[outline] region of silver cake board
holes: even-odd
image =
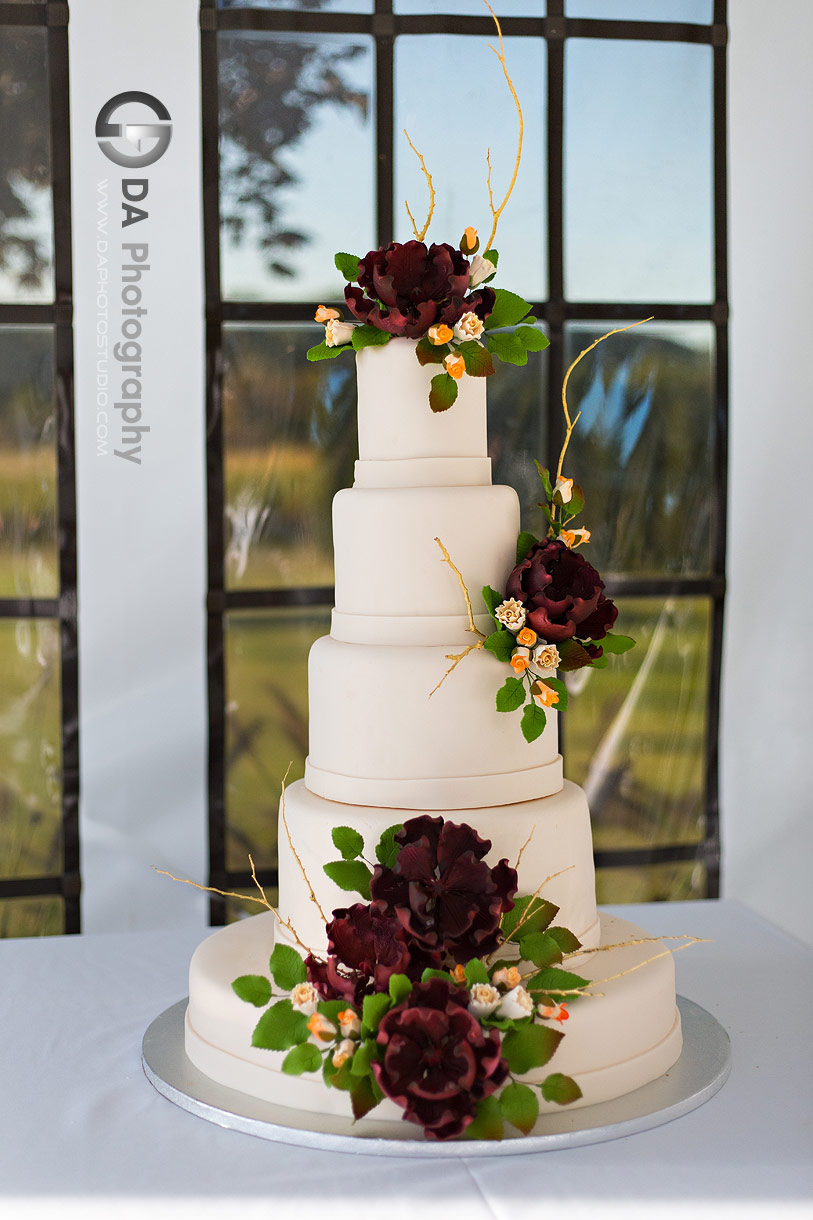
[[[359,1132],[352,1119],[302,1111],[260,1100],[212,1081],[192,1065],[184,1050],[184,1019],[188,1000],[179,1001],[155,1019],[145,1033],[142,1046],[142,1063],[147,1078],[159,1093],[181,1108],[214,1124],[271,1141],[328,1151],[383,1156],[449,1158],[511,1155],[541,1152],[598,1143],[641,1132],[674,1120],[705,1103],[723,1086],[729,1074],[731,1062],[730,1038],[716,1019],[698,1004],[678,995],[684,1045],[680,1059],[663,1077],[612,1101],[541,1116],[531,1135],[511,1134],[501,1141],[458,1140],[443,1142],[426,1140],[419,1129],[405,1122],[403,1136],[380,1135],[371,1126],[369,1135]]]

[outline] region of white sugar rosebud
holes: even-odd
[[[352,1057],[356,1049],[356,1045],[351,1039],[346,1038],[339,1043],[332,1057],[333,1066],[339,1068]]]
[[[503,997],[497,1012],[498,1017],[510,1019],[518,1019],[530,1016],[533,1011],[533,1001],[528,991],[522,985],[517,985]]]
[[[334,347],[343,345],[351,342],[354,328],[354,324],[330,319],[325,324],[325,342],[328,347]]]
[[[557,477],[556,482],[553,488],[553,493],[559,492],[564,505],[571,501],[573,494],[573,486],[574,480],[560,475]]]
[[[495,273],[496,269],[495,264],[481,254],[475,254],[470,261],[470,265],[469,284],[470,288],[475,288]]]
[[[512,966],[508,967],[502,967],[495,971],[492,976],[492,983],[510,988],[517,986],[521,981],[521,974],[517,967]]]
[[[291,992],[290,998],[293,1009],[309,1017],[316,1013],[319,996],[311,983],[305,981],[295,986]]]
[[[454,336],[458,341],[463,342],[473,340],[479,340],[484,330],[484,326],[482,320],[473,312],[468,312],[461,317],[454,326],[453,331]]]
[[[495,616],[500,623],[509,630],[516,633],[524,626],[526,615],[526,611],[522,603],[515,599],[509,599],[500,604],[494,612]]]
[[[359,1035],[361,1030],[361,1023],[359,1017],[353,1009],[348,1008],[338,1013],[337,1018],[342,1037],[346,1039]]]
[[[478,1018],[489,1016],[499,1005],[501,997],[496,987],[489,984],[476,983],[470,988],[468,1010],[471,1014]]]
[[[534,652],[534,662],[537,667],[542,670],[556,670],[559,666],[561,658],[556,645],[547,643],[537,646]]]

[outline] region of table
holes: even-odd
[[[43,1216],[204,1218],[367,1218],[459,1217],[475,1220],[689,1217],[813,1217],[813,950],[733,901],[610,907],[655,934],[688,933],[714,939],[677,955],[678,991],[707,1008],[727,1028],[733,1043],[733,1071],[722,1091],[702,1108],[660,1128],[608,1143],[532,1156],[433,1162],[330,1154],[274,1144],[213,1126],[172,1105],[154,1091],[141,1072],[140,1051],[143,1032],[154,1017],[185,994],[187,962],[201,935],[195,930],[0,941],[0,1075],[3,1103],[0,1121],[0,1215],[12,1220]]]

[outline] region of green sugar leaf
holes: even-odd
[[[563,672],[571,672],[583,667],[589,666],[593,663],[589,653],[577,640],[571,639],[563,641],[557,645],[560,657],[559,669]]]
[[[350,1092],[351,1102],[354,1119],[358,1120],[366,1115],[379,1103],[379,1099],[376,1095],[369,1077],[365,1076],[355,1080]]]
[[[582,1097],[582,1092],[578,1084],[571,1078],[560,1073],[555,1073],[546,1077],[540,1086],[543,1097],[546,1101],[561,1105],[570,1103]]]
[[[467,985],[470,987],[476,984],[488,984],[490,981],[487,969],[483,961],[475,958],[466,963],[464,967]]]
[[[504,1132],[504,1124],[499,1102],[496,1096],[492,1095],[478,1102],[475,1118],[465,1130],[464,1137],[471,1140],[499,1140],[503,1138]]]
[[[526,700],[526,691],[522,678],[508,677],[502,687],[496,692],[496,707],[499,712],[511,712],[519,709]]]
[[[442,364],[448,352],[448,345],[444,344],[440,345],[435,345],[426,337],[420,339],[416,346],[416,356],[418,361],[421,366],[425,366],[431,364]]]
[[[317,1011],[324,1016],[334,1024],[338,1026],[338,1014],[348,1008],[348,1002],[345,1000],[320,1000],[317,1005]]]
[[[432,968],[425,968],[421,976],[421,982],[425,982],[431,979],[436,978],[442,979],[448,982],[453,982],[450,972]]]
[[[367,1036],[375,1034],[382,1018],[392,1005],[389,994],[375,993],[364,997],[362,1008],[362,1034]]]
[[[512,1083],[505,1087],[499,1096],[499,1103],[501,1112],[504,1119],[526,1135],[530,1133],[536,1122],[539,1111],[539,1102],[537,1094],[529,1086],[519,1083]]]
[[[487,342],[488,350],[502,362],[520,366],[527,365],[527,350],[519,337],[513,332],[489,334]]]
[[[508,630],[500,628],[485,639],[484,647],[495,655],[502,662],[509,662],[516,646],[516,637]]]
[[[371,1063],[377,1058],[377,1050],[375,1040],[370,1037],[359,1044],[352,1061],[351,1070],[352,1075],[357,1076],[369,1075]]]
[[[402,1003],[410,994],[412,990],[412,983],[406,975],[402,974],[393,974],[389,980],[389,994],[394,1006]]]
[[[552,498],[552,487],[549,470],[541,465],[538,460],[535,460],[535,464],[543,485],[546,495],[549,500]]]
[[[502,603],[505,600],[503,595],[495,590],[491,586],[485,585],[482,590],[482,596],[489,613],[493,618],[496,610]]]
[[[358,280],[360,269],[359,265],[360,261],[358,257],[348,253],[341,252],[334,255],[334,262],[337,269],[342,276],[349,282],[353,282]]]
[[[574,485],[572,491],[571,500],[564,506],[566,515],[570,518],[579,515],[584,508],[585,500],[582,488],[578,485]]]
[[[591,661],[591,664],[594,669],[604,669],[608,667],[609,663],[609,657],[606,655],[602,655]]]
[[[545,1064],[550,1060],[563,1036],[562,1032],[534,1023],[527,1023],[507,1032],[504,1037],[502,1046],[504,1058],[512,1075],[523,1075],[532,1070]]]
[[[392,868],[396,862],[401,846],[395,841],[395,837],[403,828],[402,824],[395,824],[384,831],[375,849],[376,860],[385,868]]]
[[[271,1000],[271,983],[265,976],[253,974],[238,977],[233,981],[232,988],[238,998],[257,1007],[265,1007]]]
[[[300,1075],[306,1072],[313,1072],[319,1070],[322,1065],[322,1056],[316,1045],[306,1042],[296,1046],[287,1054],[282,1064],[282,1072],[293,1075]]]
[[[445,372],[438,374],[432,378],[429,399],[431,410],[436,413],[442,412],[450,408],[456,400],[458,395],[458,388],[455,379]]]
[[[342,860],[327,863],[323,867],[323,871],[340,889],[350,892],[358,892],[365,900],[369,901],[369,886],[372,875],[371,870],[360,860]]]
[[[391,334],[371,325],[363,324],[355,327],[352,336],[352,346],[355,351],[359,351],[371,346],[383,346],[392,338]]]
[[[513,909],[502,916],[501,929],[504,939],[515,940],[546,929],[559,911],[559,907],[538,897],[522,896],[515,900]]]
[[[544,333],[533,325],[527,324],[533,320],[529,319],[522,319],[526,324],[519,326],[515,333],[527,350],[536,352],[546,349],[549,345],[549,339]]]
[[[362,835],[353,828],[346,826],[341,826],[333,829],[331,833],[333,844],[341,854],[344,860],[353,860],[363,852],[364,842]]]
[[[516,294],[504,289],[495,289],[495,303],[493,311],[485,322],[486,330],[491,331],[516,325],[522,321],[530,311],[531,307],[529,303]]]
[[[546,714],[543,708],[534,703],[528,703],[524,710],[521,722],[521,729],[526,742],[531,743],[541,736],[546,726]]]
[[[563,953],[572,953],[577,951],[581,946],[580,940],[568,928],[556,926],[548,928],[548,935],[554,939]]]
[[[253,1032],[251,1043],[254,1048],[273,1050],[286,1050],[291,1047],[307,1041],[309,1034],[307,1017],[300,1012],[294,1011],[290,1001],[286,999],[278,1002],[264,1012]]]
[[[554,937],[547,932],[532,932],[525,936],[520,935],[519,945],[521,958],[540,968],[558,964],[562,959],[562,950]],[[524,926],[519,932],[524,932]]]
[[[550,687],[556,692],[559,697],[558,702],[554,705],[554,709],[558,712],[566,710],[568,703],[568,693],[567,688],[564,682],[554,677],[546,677],[544,680],[546,685]]]
[[[492,358],[487,348],[474,340],[461,343],[456,349],[457,353],[463,356],[466,373],[474,377],[484,377],[492,375],[495,371]]]
[[[526,986],[529,991],[541,991],[545,993],[567,991],[576,991],[588,985],[589,980],[563,969],[554,966],[544,969],[527,981]],[[566,998],[559,996],[560,1000]]]
[[[519,535],[517,540],[516,557],[516,563],[519,564],[524,560],[528,553],[538,540],[533,534],[527,531],[522,531]]]
[[[332,1052],[325,1056],[323,1067],[323,1077],[326,1083],[332,1087],[342,1091],[351,1092],[357,1080],[352,1074],[351,1068],[352,1060],[347,1059],[338,1070],[332,1063]]]
[[[630,637],[613,633],[607,633],[599,642],[604,652],[611,654],[622,654],[632,649],[635,645],[635,641]]]
[[[309,349],[306,354],[307,360],[311,362],[334,358],[340,355],[345,351],[353,350],[351,343],[331,347],[330,348],[324,340],[321,343]]]
[[[273,950],[269,963],[269,970],[277,986],[284,991],[290,991],[300,983],[305,982],[307,978],[307,971],[303,960],[293,948],[279,942]]]

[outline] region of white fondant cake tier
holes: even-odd
[[[360,460],[355,462],[354,486],[358,488],[376,488],[489,485],[491,481],[491,460],[486,457],[428,457],[388,461]]]
[[[469,589],[475,611],[484,609],[479,590],[486,584],[502,591],[513,566],[520,523],[519,501],[512,487],[490,486],[371,489],[343,489],[333,500],[333,527],[335,566],[335,605],[338,613],[362,618],[415,617],[415,642],[427,642],[422,634],[422,620],[438,616],[462,616],[465,631],[465,601],[458,579],[443,557],[435,538],[440,537]],[[389,642],[408,644],[414,641],[404,623]],[[460,638],[440,636],[434,643],[447,644]],[[493,664],[495,682],[501,671]]]
[[[653,943],[598,951],[582,964],[577,956],[567,964],[595,983],[599,997],[584,997],[571,1005],[569,1019],[563,1026],[565,1037],[548,1064],[522,1078],[531,1084],[556,1071],[574,1077],[584,1096],[569,1109],[610,1100],[636,1089],[668,1071],[680,1055],[682,1038],[675,998],[673,961],[670,954],[641,965],[661,950]],[[253,1049],[251,1035],[260,1011],[237,998],[230,985],[239,974],[266,974],[274,940],[274,916],[269,913],[252,917],[217,931],[198,947],[191,962],[185,1040],[187,1056],[198,1069],[223,1085],[278,1104],[325,1114],[352,1115],[348,1094],[325,1087],[320,1073],[295,1077],[280,1072],[285,1053]],[[369,1116],[357,1122],[358,1135],[398,1135],[403,1129],[402,1111],[387,1098]],[[604,947],[641,938],[646,934],[630,922],[603,915],[601,941]],[[541,1113],[560,1109],[541,1099]]]
[[[546,798],[518,804],[472,810],[445,810],[443,816],[451,822],[468,824],[494,845],[488,859],[491,863],[504,856],[513,866],[522,852],[518,873],[519,894],[532,894],[546,877],[565,869],[545,886],[544,896],[561,908],[554,922],[569,928],[589,947],[596,945],[598,933],[590,817],[585,795],[579,787],[566,781],[561,792]],[[285,790],[285,811],[292,844],[325,914],[359,900],[358,896],[340,890],[324,873],[323,864],[338,857],[331,835],[333,828],[349,824],[364,837],[366,858],[374,860],[374,848],[385,828],[416,816],[413,810],[340,805],[316,796],[299,780]],[[281,915],[292,923],[302,941],[314,952],[325,952],[325,928],[280,821],[279,834],[279,908]]]
[[[548,708],[548,723],[541,737],[529,745],[520,731],[520,713],[497,713],[496,692],[510,670],[483,649],[469,654],[430,699],[430,694],[451,664],[446,655],[461,648],[453,646],[410,646],[388,647],[346,643],[327,636],[316,640],[309,657],[310,752],[304,780],[310,790],[325,798],[346,803],[408,809],[460,810],[527,801],[561,790],[562,766],[557,744],[557,715]]]
[[[428,403],[431,379],[440,371],[437,365],[420,366],[415,355],[415,340],[397,338],[380,347],[367,347],[357,354],[359,460],[379,463],[380,486],[399,485],[388,480],[385,463],[400,463],[406,459],[487,458],[485,378],[463,377],[458,384],[458,396],[453,408],[433,414]],[[438,484],[446,484],[446,478],[438,478]]]

